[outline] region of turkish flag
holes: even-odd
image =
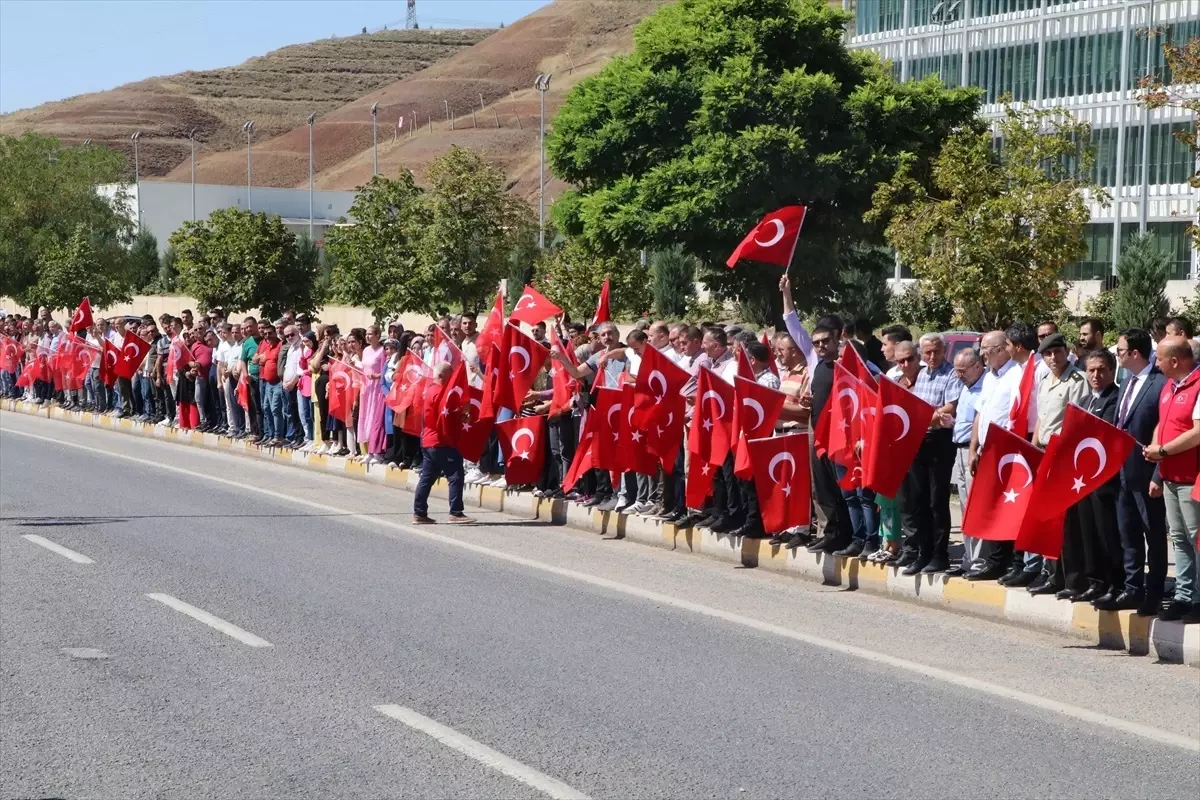
[[[700,457],[693,457],[689,460],[685,485],[685,502],[688,508],[701,509],[713,492],[713,482],[716,472],[720,469],[720,465],[715,465]]]
[[[497,412],[496,399],[499,383],[501,379],[500,365],[503,357],[500,344],[498,341],[492,344],[486,356],[481,355],[484,364],[483,387],[483,416],[495,417]]]
[[[73,333],[88,328],[94,324],[93,316],[89,298],[84,297],[73,315],[67,331]]]
[[[595,467],[611,471],[622,471],[624,460],[620,452],[619,442],[623,420],[621,416],[625,407],[623,389],[603,387],[593,389],[594,407],[591,413],[596,419],[594,430],[595,437],[593,459]]]
[[[236,388],[237,402],[245,411],[249,412],[251,407],[250,398],[250,383],[248,374],[243,371],[239,377]]]
[[[753,466],[752,472],[764,530],[768,533],[774,533],[794,527],[808,525],[811,521],[811,482],[809,453],[810,437],[806,432],[749,440],[747,444]]]
[[[562,309],[550,301],[531,286],[526,286],[523,293],[518,299],[509,318],[509,323],[524,323],[532,326],[547,319],[558,316],[563,313]]]
[[[84,341],[81,347],[76,348],[73,355],[74,380],[81,385],[86,378],[100,353],[100,349]]]
[[[739,260],[748,260],[773,264],[787,268],[791,261],[804,220],[806,211],[804,206],[797,205],[783,207],[766,215],[756,227],[748,233],[726,262],[729,268],[733,268]]]
[[[169,381],[174,379],[176,373],[179,368],[196,360],[185,342],[181,336],[171,341],[168,353],[168,358],[166,368],[166,374]]]
[[[839,362],[834,362],[834,387],[826,405],[830,410],[828,438],[826,448],[829,457],[836,462],[850,468],[859,463],[855,453],[855,446],[862,437],[861,416],[862,407],[860,391],[861,381]]]
[[[754,381],[756,377],[748,355],[744,348],[738,347],[736,356],[737,364],[736,376],[741,377],[747,380]]]
[[[467,390],[469,386],[465,362],[460,360],[447,379],[442,393],[437,411],[436,428],[443,441],[456,442],[460,433],[464,415],[464,409],[468,404]]]
[[[862,360],[852,343],[847,343],[840,356],[839,360],[852,375],[872,389],[876,388],[877,382],[875,378]]]
[[[393,422],[394,426],[411,435],[420,436],[424,389],[432,375],[432,370],[419,358],[411,352],[406,352],[397,366],[393,376],[393,383],[384,401],[393,411],[395,415]]]
[[[12,373],[17,372],[20,361],[21,350],[19,342],[14,338],[8,336],[0,335],[0,371],[8,372]]]
[[[477,353],[482,354],[494,344],[499,345],[503,333],[504,323],[504,298],[502,293],[498,292],[493,306],[486,320],[475,341]]]
[[[506,467],[506,481],[511,486],[539,483],[541,479],[545,458],[544,440],[546,425],[546,417],[542,415],[537,416],[519,417],[497,423],[495,427]]]
[[[361,379],[356,380],[354,373],[358,371],[350,365],[335,359],[330,362],[330,377],[327,389],[328,406],[330,415],[348,425],[351,423],[353,408],[357,399],[358,389],[361,385]]]
[[[610,277],[606,275],[601,288],[596,309],[590,325],[594,326],[600,323],[611,321],[610,302]]]
[[[931,405],[891,380],[883,380],[879,382],[874,427],[871,438],[866,446],[874,451],[864,467],[863,484],[886,497],[894,497],[920,448],[936,409]]]
[[[665,401],[678,395],[690,378],[690,374],[653,347],[648,344],[641,353],[641,362],[636,380],[633,386],[639,426],[648,428],[657,423],[663,418]]]
[[[469,461],[478,462],[487,446],[489,437],[495,424],[494,417],[483,415],[483,389],[476,387],[468,386],[466,392],[467,403],[464,407],[465,415],[459,430],[456,446],[462,456]]]
[[[818,416],[813,433],[813,444],[815,453],[823,458],[829,454],[830,441],[832,425],[833,403],[828,399]]]
[[[768,367],[772,373],[778,377],[779,373],[778,366],[775,357],[774,350],[771,344],[770,339],[765,331],[761,335],[761,342],[768,350],[769,356]]]
[[[555,416],[571,409],[573,400],[579,389],[578,381],[574,380],[560,365],[554,364],[550,370],[553,392],[549,412],[551,416]],[[573,350],[562,342],[556,327],[550,327],[551,349],[561,354],[574,366],[578,367],[578,363]]]
[[[506,408],[513,411],[519,410],[536,377],[549,355],[548,348],[526,335],[516,326],[510,324],[505,326],[502,348],[503,353],[499,367],[500,373],[493,400],[494,408]]]
[[[1029,426],[1029,413],[1035,398],[1034,391],[1035,378],[1039,356],[1032,353],[1024,365],[1019,387],[1018,395],[1014,400],[1009,416],[1011,432],[1022,438],[1027,438],[1031,432]]]
[[[1044,453],[1030,442],[990,422],[962,522],[962,529],[965,534],[990,541],[1016,541],[1034,491],[1034,480]]]
[[[650,451],[659,457],[663,470],[668,473],[672,471],[679,448],[682,446],[686,411],[686,400],[681,394],[676,394],[665,399],[657,419],[651,421],[649,447]]]
[[[151,348],[150,344],[130,330],[125,337],[120,352],[120,359],[114,370],[118,377],[129,379],[133,377]]]
[[[697,374],[697,390],[692,422],[688,440],[689,452],[711,464],[722,464],[733,445],[733,420],[735,404],[734,387],[724,381],[707,368],[701,368]]]
[[[105,385],[110,387],[114,385],[118,377],[116,369],[120,361],[120,350],[107,339],[103,340],[103,348],[99,373],[99,378]]]
[[[1060,433],[1051,439],[1037,473],[1033,497],[1030,502],[1026,522],[1015,540],[1017,549],[1054,558],[1060,557],[1062,545],[1062,524],[1052,524],[1064,516],[1068,509],[1116,476],[1137,443],[1132,435],[1072,404],[1067,407]]]
[[[448,362],[453,367],[457,367],[463,360],[463,355],[460,348],[435,325],[432,336],[433,358],[434,363]]]
[[[734,429],[737,433],[734,470],[736,476],[749,480],[754,472],[747,440],[764,438],[771,436],[786,398],[784,393],[758,384],[739,375],[735,377]]]
[[[579,441],[571,464],[563,480],[562,486],[563,492],[570,492],[584,473],[595,467],[594,454],[595,432],[597,416],[593,410],[585,414],[585,418]]]
[[[16,386],[25,387],[32,387],[35,381],[44,381],[48,379],[49,369],[47,356],[37,355],[29,360],[16,381]]]
[[[632,384],[626,383],[621,388],[623,409],[620,416],[621,420],[618,443],[618,453],[621,458],[622,468],[618,471],[630,471],[646,475],[657,475],[659,462],[650,448],[652,433],[650,426],[640,419],[641,415],[634,413],[638,410],[635,401],[635,390]],[[650,420],[651,426],[655,420]]]

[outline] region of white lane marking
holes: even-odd
[[[550,777],[458,732],[410,709],[399,705],[389,704],[374,706],[375,710],[431,737],[445,745],[551,797],[566,800],[590,800],[587,795],[554,778]]]
[[[792,630],[778,625],[709,606],[508,553],[429,531],[319,503],[303,498],[146,459],[7,428],[0,426],[1,431],[176,473],[250,492],[394,530],[503,561],[567,578],[615,592],[684,610],[885,666],[930,678],[973,691],[1012,701],[1192,752],[1200,753],[1200,740],[1105,714],[980,679],[829,639]]]
[[[259,648],[272,647],[271,643],[229,622],[167,594],[157,593],[148,593],[147,597],[164,604],[249,646]]]
[[[38,535],[32,534],[26,534],[21,537],[28,541],[60,555],[76,563],[83,564],[92,564],[95,562],[90,558]]]

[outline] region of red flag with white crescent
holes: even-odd
[[[84,297],[73,315],[68,327],[68,332],[73,333],[88,328],[94,324],[93,315],[89,298]]]
[[[539,292],[531,286],[527,285],[515,304],[512,312],[509,317],[509,323],[523,323],[532,325],[562,314],[563,310],[546,298]]]
[[[505,408],[515,411],[519,410],[536,377],[549,355],[549,349],[525,334],[515,326],[510,324],[505,326],[502,348],[502,357],[498,366],[500,373],[493,400],[493,408]]]
[[[466,371],[466,363],[461,361],[453,369],[445,384],[437,411],[436,429],[443,441],[455,443],[459,436],[463,419],[464,409],[468,404],[467,390],[469,386]]]
[[[546,417],[542,415],[519,417],[495,424],[495,428],[505,463],[505,475],[507,483],[513,486],[538,483],[541,479],[545,458],[545,442]]]
[[[697,375],[697,392],[692,422],[688,439],[688,449],[693,455],[712,464],[723,463],[733,444],[734,387],[718,377],[709,369],[701,368]]]
[[[749,440],[747,444],[753,466],[753,478],[764,530],[768,533],[774,533],[798,526],[805,526],[811,523],[811,484],[809,451],[810,437],[806,432]]]
[[[475,341],[476,350],[482,359],[486,360],[484,353],[494,344],[499,345],[502,337],[505,322],[504,313],[504,295],[498,292],[493,306]]]
[[[553,391],[549,413],[553,416],[560,414],[571,409],[573,400],[579,389],[579,383],[574,379],[558,364],[553,364],[550,370]],[[555,326],[550,326],[550,332],[551,349],[560,353],[574,366],[579,367],[579,362],[575,355],[574,350],[563,343]]]
[[[750,479],[754,473],[747,441],[771,436],[787,396],[782,392],[763,386],[752,380],[748,380],[740,376],[735,376],[733,423],[733,429],[736,435],[734,473],[744,479]]]
[[[469,461],[478,462],[487,446],[489,437],[494,427],[495,417],[484,415],[483,388],[468,386],[466,392],[467,404],[464,408],[465,414],[458,435],[456,446],[462,456]]]
[[[592,319],[591,325],[594,326],[601,323],[611,321],[610,302],[610,278],[606,275],[601,288],[596,309]]]
[[[1035,489],[1033,485],[1044,451],[1020,437],[990,422],[962,521],[962,532],[978,539],[993,541],[1012,541],[1016,539]]]
[[[107,339],[104,339],[100,365],[99,376],[100,380],[106,385],[110,387],[114,385],[118,377],[116,369],[120,359],[120,350]]]
[[[1040,357],[1036,354],[1031,354],[1024,366],[1017,395],[1010,410],[1010,430],[1019,437],[1026,438],[1030,435],[1029,420],[1030,410],[1035,398],[1034,387],[1038,361]]]
[[[735,267],[739,260],[744,260],[768,263],[787,268],[791,261],[806,214],[806,207],[799,205],[783,207],[766,215],[747,235],[733,252],[726,263],[729,268]]]
[[[131,331],[126,334],[121,347],[119,361],[114,370],[117,376],[122,378],[131,379],[134,375],[151,349],[151,345],[135,333]]]
[[[879,382],[876,414],[870,439],[865,446],[873,451],[864,468],[863,485],[886,497],[894,497],[920,448],[936,409],[931,405],[893,381],[885,379]]]

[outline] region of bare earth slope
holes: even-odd
[[[29,130],[77,143],[88,137],[128,153],[132,174],[132,147],[128,136],[137,129],[143,131],[139,152],[142,176],[163,176],[189,157],[188,132],[195,128],[203,151],[238,148],[243,141],[241,127],[246,119],[254,119],[257,139],[264,140],[288,131],[313,112],[325,113],[473,46],[492,33],[490,29],[457,30],[399,30],[317,41],[285,47],[233,67],[184,73],[127,84],[108,91],[87,94],[0,116],[0,133],[17,135]]]
[[[613,56],[631,50],[633,26],[667,0],[557,0],[477,44],[412,75],[371,92],[320,117],[313,132],[318,189],[352,189],[370,180],[373,168],[370,105],[379,102],[378,120],[380,173],[392,175],[402,168],[411,169],[420,181],[430,161],[454,144],[481,149],[509,174],[513,192],[528,199],[537,196],[539,98],[531,86],[537,72],[553,72],[554,78],[546,98],[547,124],[572,84],[599,69]],[[266,142],[257,136],[253,148],[254,185],[307,186],[308,164],[307,129],[299,115],[295,129]],[[197,163],[198,182],[241,184],[245,179],[245,150],[208,154]],[[188,165],[182,163],[167,179],[189,180]],[[397,122],[403,114],[405,128],[397,133]],[[420,124],[409,134],[414,117]],[[552,195],[560,187],[553,184],[548,190]]]

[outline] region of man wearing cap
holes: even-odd
[[[1037,381],[1037,415],[1033,433],[1033,443],[1044,450],[1051,438],[1061,430],[1068,404],[1082,405],[1088,398],[1090,391],[1085,374],[1069,358],[1070,353],[1065,337],[1060,333],[1054,333],[1044,338],[1038,347],[1038,351],[1049,371]],[[1027,556],[1020,582],[1009,582],[1010,586],[1026,585],[1032,594],[1060,593],[1063,600],[1074,597],[1075,591],[1063,591],[1063,577],[1055,560]],[[1070,538],[1078,539],[1080,520],[1077,507],[1067,512],[1065,524],[1070,528]]]

